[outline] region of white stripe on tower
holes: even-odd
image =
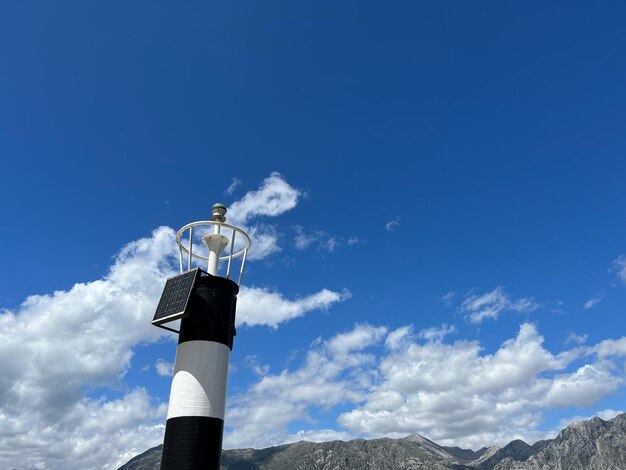
[[[184,416],[194,416],[218,418],[224,420],[227,379],[230,349],[226,345],[211,341],[194,340],[180,343],[177,350],[174,373],[171,389],[167,419]]]

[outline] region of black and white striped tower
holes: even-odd
[[[179,337],[172,381],[160,470],[218,470],[220,466],[224,420],[229,355],[232,348],[235,329],[236,299],[250,243],[248,235],[240,229],[225,223],[226,207],[217,203],[213,207],[211,220],[191,223],[182,228],[177,234],[176,240],[180,251],[180,266],[181,274],[168,279],[153,321],[155,325],[179,333]],[[241,259],[238,281],[230,280],[235,258]],[[227,263],[225,277],[218,276],[220,261]],[[207,262],[207,271],[193,266],[194,260]],[[163,325],[180,319],[179,331]],[[230,254],[221,256],[227,246]],[[199,253],[201,247],[206,256]],[[198,244],[201,239],[204,246]]]

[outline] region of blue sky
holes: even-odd
[[[165,278],[177,268],[173,233],[188,222],[209,218],[211,204],[222,201],[232,209],[228,215],[253,233],[253,246],[240,297],[238,334],[231,359],[225,445],[261,447],[302,439],[318,440],[420,434],[444,444],[472,447],[548,437],[572,419],[597,415],[608,418],[625,409],[626,302],[626,112],[625,5],[620,2],[445,3],[298,2],[37,1],[0,1],[0,204],[4,229],[0,233],[4,271],[0,302],[0,464],[18,468],[113,468],[161,440],[176,340],[149,324]]]

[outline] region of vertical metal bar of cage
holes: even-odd
[[[226,278],[229,279],[233,254],[234,245],[235,243],[236,231],[233,227],[232,234],[231,245],[229,258],[228,259],[228,263],[227,267]]]
[[[244,251],[243,258],[241,266],[239,278],[238,283],[239,286],[241,284],[245,263],[247,255],[247,248],[245,248]]]
[[[192,270],[191,269],[192,259],[192,233],[193,227],[189,227],[189,239],[188,256],[189,254],[188,263],[188,271]]]
[[[179,251],[179,265],[180,273],[183,273],[183,251],[182,244],[180,243],[178,243]]]

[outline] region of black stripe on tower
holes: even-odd
[[[220,463],[224,421],[217,418],[192,416],[190,417],[178,417],[167,420],[162,456],[161,469],[178,470],[203,469],[219,469]]]
[[[179,344],[188,341],[199,340],[214,341],[228,346],[232,350],[233,338],[236,334],[235,326],[236,302],[239,286],[231,280],[215,276],[208,275],[199,278],[190,299],[190,314],[181,321],[179,340]]]

